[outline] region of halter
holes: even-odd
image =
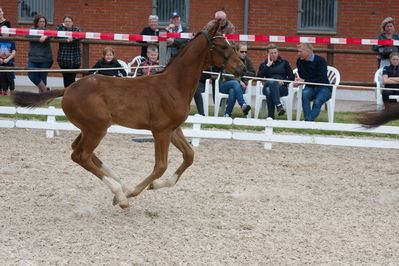
[[[203,33],[206,37],[208,41],[209,47],[211,54],[211,62],[212,66],[214,65],[213,60],[212,52],[214,51],[215,52],[224,59],[224,62],[222,64],[220,74],[221,75],[224,69],[224,67],[226,63],[234,53],[234,49],[231,50],[227,56],[219,49],[218,48],[212,41],[216,39],[220,39],[221,38],[226,39],[226,37],[222,36],[215,36],[209,39],[208,32],[201,32],[199,33]]]

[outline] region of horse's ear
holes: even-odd
[[[208,33],[210,37],[212,37],[216,36],[217,33],[219,28],[220,20],[213,20],[213,23],[211,27],[209,28]]]

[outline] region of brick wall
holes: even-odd
[[[139,33],[147,23],[147,17],[152,11],[152,1],[122,0],[88,0],[84,1],[78,0],[55,0],[55,24],[48,27],[53,30],[57,24],[61,23],[62,17],[66,14],[72,15],[76,26],[80,27],[82,31],[126,33]],[[380,32],[379,24],[385,17],[399,15],[399,6],[395,0],[370,0],[366,1],[348,0],[339,0],[338,5],[338,13],[337,34],[330,37],[364,38],[375,38]],[[297,18],[298,2],[294,0],[249,0],[249,9],[248,34],[297,36]],[[244,1],[232,0],[190,0],[189,19],[188,25],[191,32],[197,32],[214,16],[214,12],[221,9],[225,10],[229,19],[235,24],[237,33],[243,33],[244,27]],[[376,68],[376,60],[374,55],[358,55],[336,54],[334,60],[334,65],[340,70],[343,81],[371,82]],[[15,0],[2,0],[0,5],[5,13],[5,17],[12,22],[13,27],[22,28],[30,27],[30,24],[17,24],[17,5]],[[128,61],[141,51],[138,47],[115,46],[117,58]],[[27,43],[17,42],[17,66],[26,66],[27,58]],[[94,64],[101,56],[102,45],[92,45],[90,49],[90,64]],[[264,51],[257,51],[251,50],[249,54],[257,68],[264,58]],[[296,53],[292,52],[280,52],[282,56],[290,61],[291,65],[295,69]],[[353,46],[335,45],[336,48],[347,49],[371,50],[370,46],[351,45]],[[279,43],[280,47],[295,47],[297,44]],[[249,46],[266,46],[268,43],[255,43],[250,42]],[[53,44],[54,58],[56,62],[57,44]],[[326,45],[316,45],[315,47],[326,48]],[[305,36],[320,36],[312,33]],[[58,68],[57,62],[53,67]]]

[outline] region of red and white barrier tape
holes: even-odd
[[[132,34],[106,33],[90,32],[79,32],[65,31],[43,30],[8,28],[0,28],[0,33],[4,33],[16,35],[28,35],[41,36],[43,35],[57,37],[70,37],[86,39],[114,40],[129,41],[148,41],[150,42],[165,41],[167,37],[176,38],[185,38],[189,39],[193,37],[193,33],[160,33],[160,37],[156,36]],[[343,38],[321,37],[286,36],[258,35],[250,35],[226,34],[227,39],[235,41],[245,41],[268,42],[297,43],[307,43],[340,44],[371,45],[392,45],[399,46],[399,40],[388,40],[366,39]]]

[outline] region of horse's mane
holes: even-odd
[[[193,38],[187,42],[181,45],[178,50],[177,54],[172,57],[166,65],[164,69],[161,71],[156,74],[158,74],[164,72],[167,68],[176,58],[181,56],[184,55],[185,51],[187,50],[186,47],[199,36],[202,32],[202,31],[195,34],[194,38]],[[222,33],[217,32],[220,34]]]

